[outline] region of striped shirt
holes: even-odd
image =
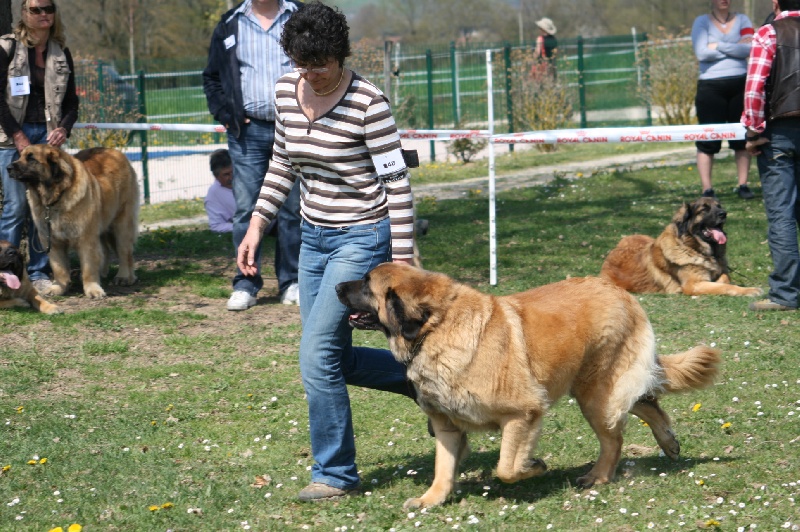
[[[301,216],[312,224],[328,227],[342,227],[379,222],[389,216],[392,236],[392,258],[409,259],[413,257],[413,201],[407,168],[403,167],[390,175],[378,176],[373,158],[400,150],[400,138],[387,100],[379,89],[355,73],[345,94],[330,112],[312,122],[306,118],[297,100],[297,91],[300,75],[293,72],[280,78],[275,89],[276,125],[273,156],[253,214],[269,221],[274,218],[296,179],[300,176]]]
[[[766,104],[766,95],[765,86],[771,70],[777,47],[777,38],[775,30],[771,23],[760,27],[753,40],[744,97],[744,109],[741,122],[744,126],[759,133],[763,132],[766,126],[765,108]],[[800,17],[800,11],[784,11],[776,16],[775,21],[787,17]]]
[[[293,3],[281,1],[278,14],[270,27],[265,31],[252,11],[251,0],[246,0],[233,15],[240,14],[238,32],[239,42],[236,51],[239,62],[244,111],[247,117],[270,121],[274,121],[275,115],[272,97],[275,85],[280,76],[291,71],[292,63],[280,45],[280,37],[286,22],[298,7]]]

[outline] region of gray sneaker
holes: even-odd
[[[31,282],[31,283],[38,293],[45,294],[53,285],[52,281],[48,279],[38,279]]]
[[[309,502],[329,500],[333,500],[359,492],[359,487],[348,489],[342,489],[318,482],[313,482],[300,491],[297,498],[302,502]]]
[[[243,311],[248,309],[256,304],[256,297],[252,296],[247,292],[243,290],[236,290],[231,295],[227,303],[227,309],[230,311]]]

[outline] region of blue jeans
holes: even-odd
[[[407,383],[405,367],[396,361],[388,350],[352,346],[352,331],[348,323],[348,310],[337,298],[335,287],[338,283],[359,279],[378,264],[390,260],[390,225],[387,219],[376,224],[337,228],[320,227],[303,220],[299,278],[300,288],[300,308],[303,330],[300,345],[300,370],[308,401],[311,445],[315,463],[312,468],[312,482],[319,482],[342,489],[352,488],[360,484],[355,461],[355,446],[350,404],[347,388],[348,384],[414,396],[411,386]]]
[[[800,186],[800,118],[787,118],[770,123],[765,132],[771,143],[761,146],[762,153],[758,156],[757,160],[768,224],[768,241],[774,268],[769,277],[769,299],[782,305],[797,308],[800,303],[800,252],[798,248],[798,220],[800,220],[800,203],[798,203],[798,190]]]
[[[228,135],[228,146],[233,165],[233,191],[237,209],[234,214],[232,236],[235,253],[247,231],[271,157],[274,138],[274,123],[251,119],[250,123],[243,126],[241,136],[238,140],[234,135]],[[300,200],[299,185],[295,184],[285,203],[279,212],[275,221],[277,232],[275,259],[275,268],[280,292],[298,281],[298,265],[300,246]],[[255,259],[258,266],[258,273],[254,276],[245,276],[238,268],[232,284],[234,290],[243,290],[255,297],[264,284],[261,274],[261,247],[258,248]]]
[[[40,243],[37,230],[30,215],[30,209],[27,201],[25,185],[11,178],[8,173],[8,166],[20,157],[15,147],[8,149],[0,149],[0,174],[2,178],[3,195],[2,214],[0,218],[0,240],[6,240],[19,247],[21,240],[23,228],[27,221],[28,237],[28,250],[29,258],[27,269],[29,277],[32,281],[44,279],[49,279],[51,271],[49,264],[48,256],[44,251],[45,247]],[[28,138],[31,144],[45,144],[47,140],[47,130],[45,124],[23,124],[22,130]]]

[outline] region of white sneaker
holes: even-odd
[[[227,303],[227,309],[230,311],[243,311],[248,309],[256,304],[256,297],[252,296],[247,292],[242,290],[236,290],[231,295]]]
[[[299,287],[298,283],[292,283],[281,295],[280,300],[282,304],[287,305],[299,305]]]

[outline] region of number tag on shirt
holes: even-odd
[[[405,169],[406,167],[402,153],[402,150],[398,148],[389,152],[373,156],[372,159],[379,176],[385,176],[399,172]]]
[[[9,77],[9,81],[11,89],[11,96],[22,96],[30,94],[30,85],[28,76],[19,76],[10,78]]]
[[[232,47],[236,44],[236,37],[235,35],[231,35],[224,39],[224,43],[226,50],[231,48]]]

